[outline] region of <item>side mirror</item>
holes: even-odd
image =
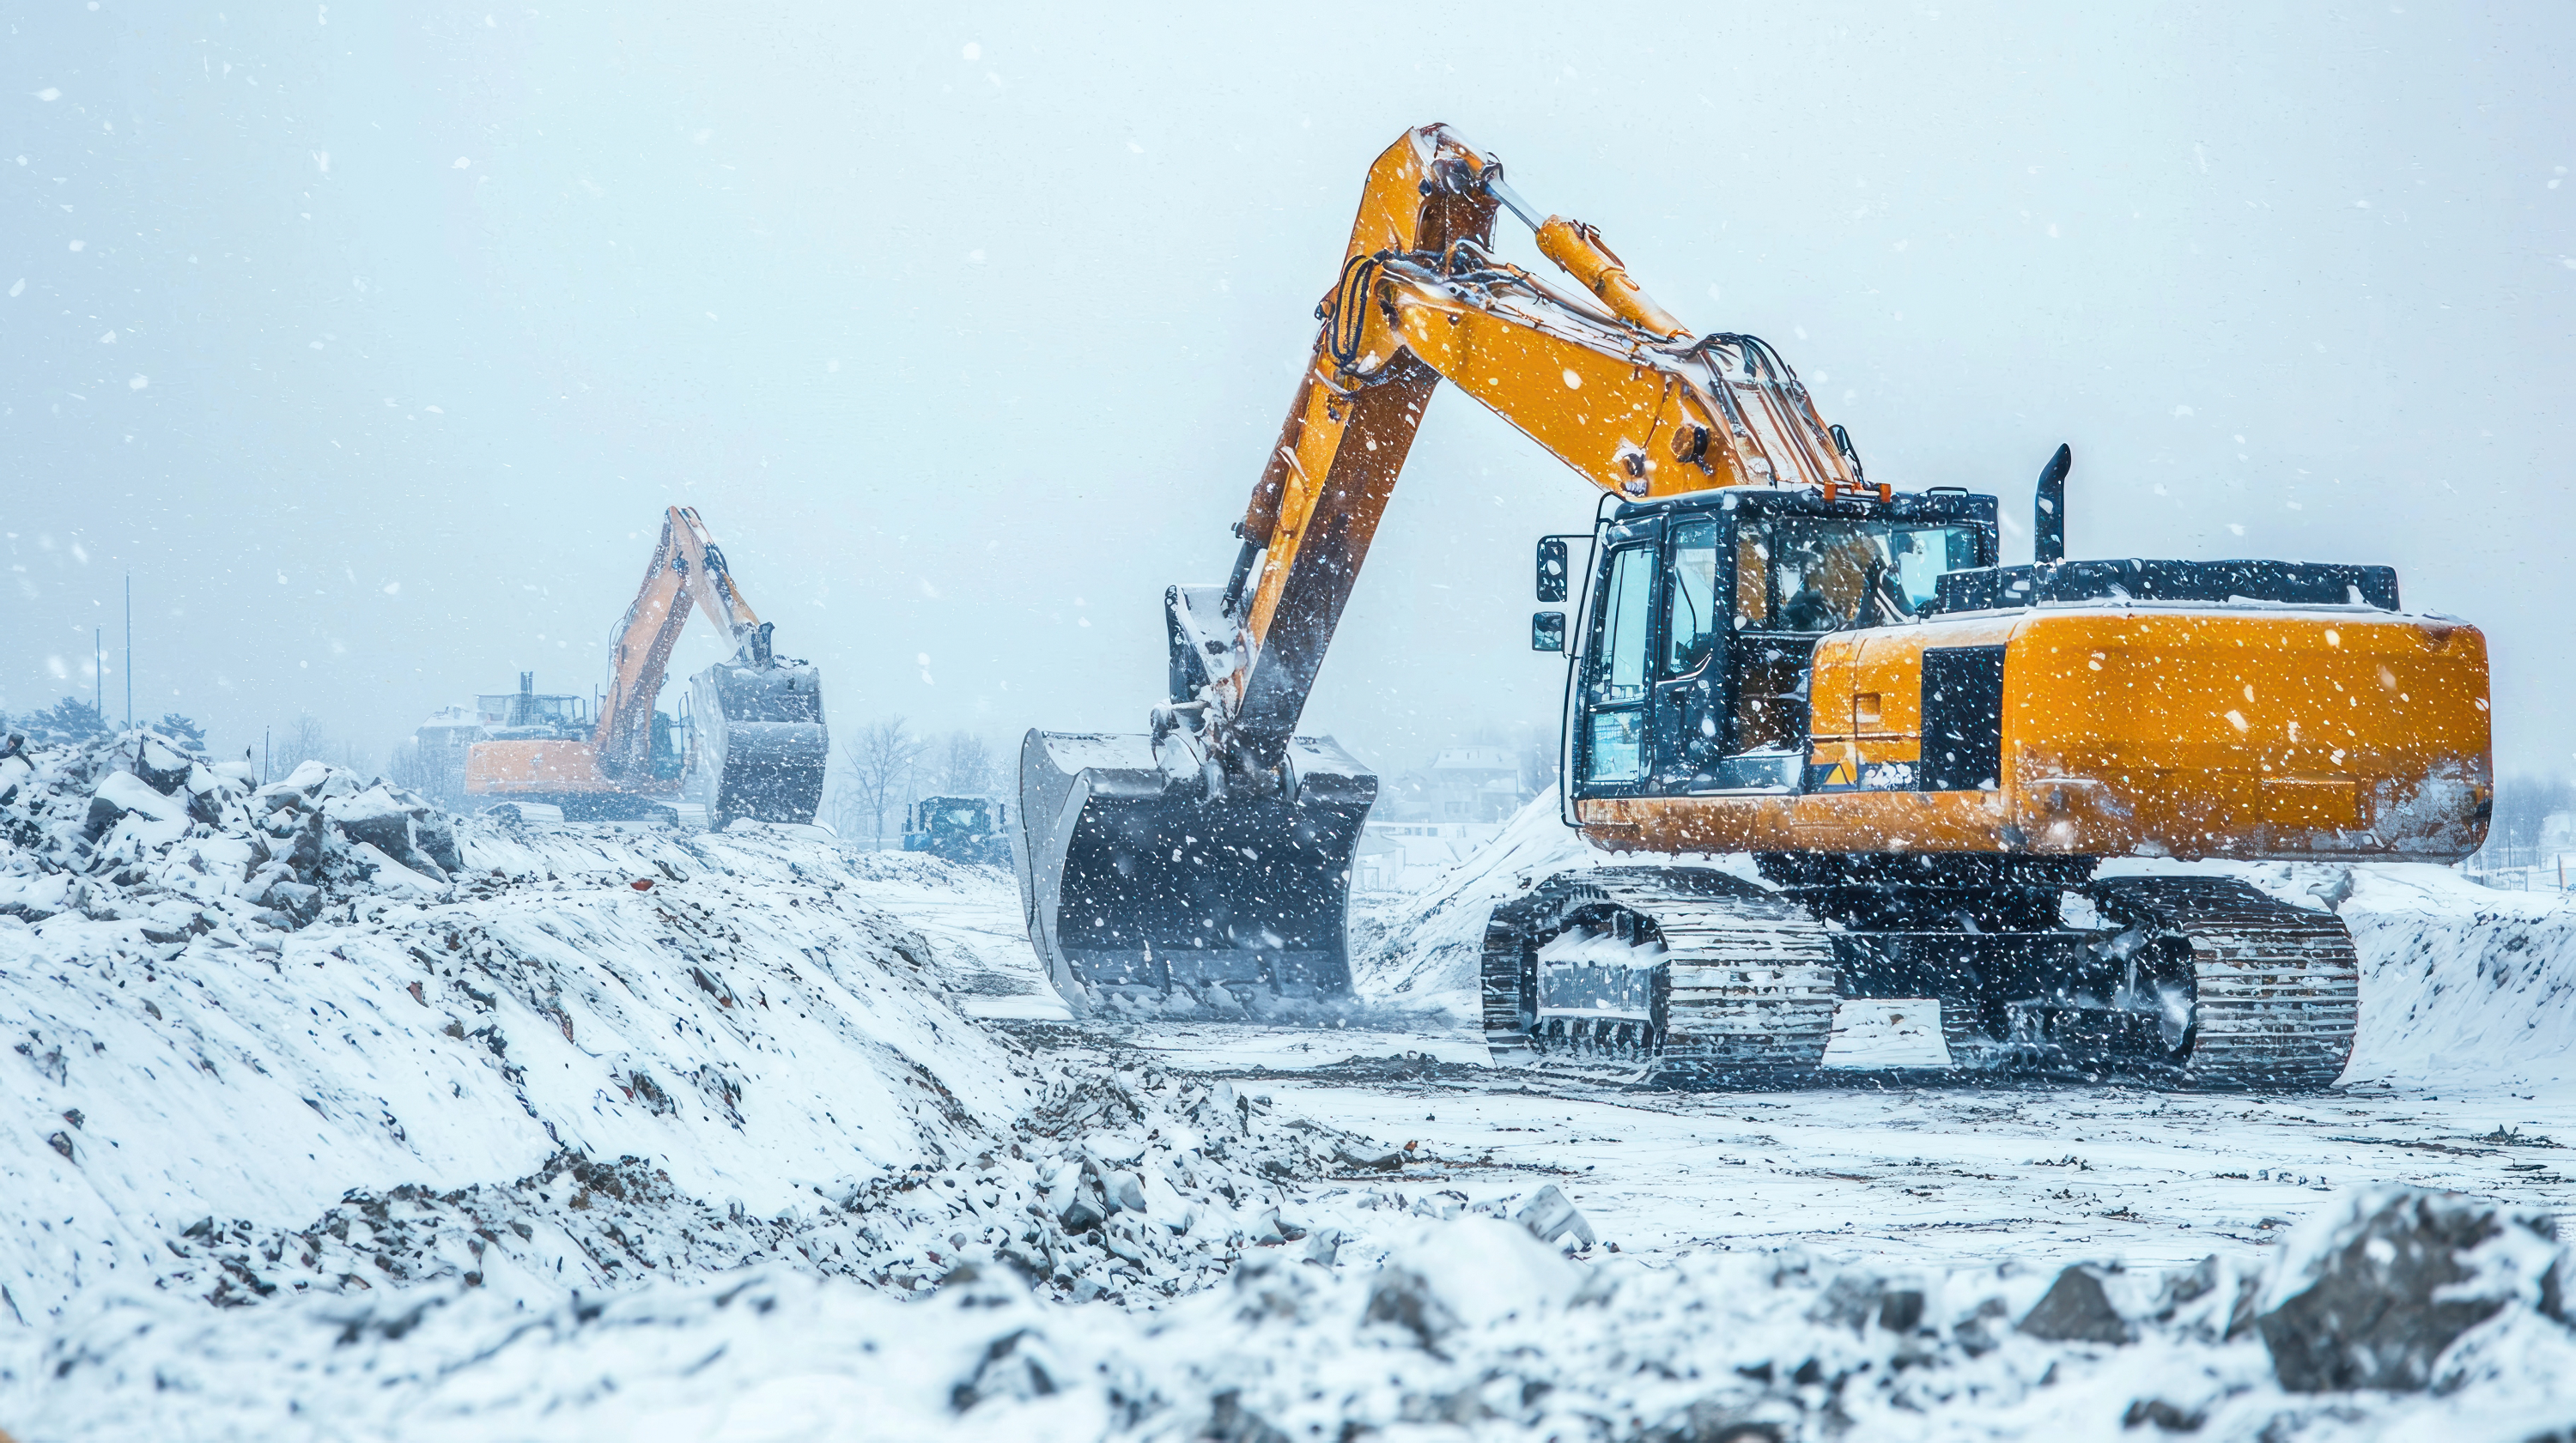
[[[1569,575],[1568,548],[1565,538],[1546,537],[1538,540],[1536,555],[1536,600],[1543,602],[1561,602],[1567,600]]]
[[[1566,613],[1555,611],[1542,611],[1534,614],[1532,620],[1531,643],[1533,651],[1561,653],[1566,650]]]

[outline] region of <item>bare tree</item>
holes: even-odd
[[[988,746],[982,738],[968,731],[960,730],[951,733],[947,739],[937,784],[943,794],[962,796],[985,796],[997,791],[1002,782],[1000,770]]]
[[[277,738],[272,766],[280,776],[291,773],[295,767],[308,760],[330,761],[330,754],[337,749],[319,719],[305,711],[299,711],[294,723]]]
[[[875,844],[882,845],[888,811],[898,811],[908,800],[925,751],[925,740],[910,734],[906,720],[900,716],[875,721],[863,729],[848,749],[844,775],[846,789],[858,815],[868,819]]]
[[[395,785],[425,794],[432,790],[434,782],[416,739],[406,739],[395,744],[388,754],[387,776]]]
[[[2576,809],[2576,788],[2565,777],[2525,775],[2510,778],[2497,788],[2490,831],[2490,842],[2508,849],[2529,849],[2539,846],[2550,816]]]

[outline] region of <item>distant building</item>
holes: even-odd
[[[1522,787],[1518,762],[1504,747],[1474,746],[1441,751],[1428,772],[1422,794],[1432,820],[1444,822],[1497,823],[1507,820],[1529,797]]]
[[[449,811],[464,811],[464,786],[467,752],[473,743],[488,739],[498,716],[472,708],[452,706],[441,709],[420,725],[415,734],[421,790],[426,799]]]
[[[1470,746],[1440,751],[1430,766],[1382,779],[1378,799],[1370,815],[1375,822],[1499,823],[1506,820],[1534,795],[1524,784],[1518,759],[1509,749],[1497,746]]]
[[[1502,830],[1500,823],[1411,821],[1372,821],[1365,823],[1353,862],[1352,885],[1359,892],[1415,891],[1423,888],[1494,840]]]

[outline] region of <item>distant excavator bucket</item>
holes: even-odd
[[[1010,831],[1030,936],[1059,993],[1074,1007],[1173,1004],[1256,1010],[1276,1001],[1345,995],[1352,985],[1345,924],[1351,865],[1377,777],[1327,738],[1296,738],[1288,748],[1285,782],[1277,795],[1210,798],[1200,774],[1177,775],[1160,767],[1145,735],[1031,732],[1022,750],[1020,807]]]
[[[714,828],[744,817],[771,822],[812,823],[821,798],[829,750],[817,668],[808,664],[774,659],[763,664],[739,657],[708,668],[691,679],[693,717],[697,730],[691,775],[683,789],[690,799],[705,806]]]

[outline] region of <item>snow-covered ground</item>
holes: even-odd
[[[322,770],[266,791],[148,750],[0,764],[0,1010],[19,1121],[0,1136],[0,1179],[18,1199],[0,1240],[0,1426],[23,1443],[79,1438],[1881,1438],[2194,1438],[2533,1437],[2576,1417],[2576,1342],[2527,1256],[2487,1266],[2501,1311],[2448,1350],[2432,1393],[2285,1392],[2249,1316],[2287,1251],[2329,1257],[2331,1218],[2369,1183],[2453,1189],[2535,1217],[2567,1209],[2576,908],[2473,888],[2437,868],[2249,869],[2276,893],[2338,904],[2365,957],[2363,1036],[2344,1088],[2276,1099],[1950,1078],[1851,1047],[1831,1084],[1789,1093],[1670,1094],[1490,1068],[1467,1014],[1484,908],[1523,874],[1586,859],[1544,801],[1444,886],[1363,915],[1365,1005],[1297,1026],[1070,1018],[1033,966],[1008,875],[904,854],[846,854],[813,830],[745,828],[706,838],[601,827],[436,826],[399,794]],[[2113,1259],[2114,1342],[2017,1329],[2072,1261]],[[1552,1245],[1506,1219],[1552,1216],[1550,1187],[1581,1215]]]

